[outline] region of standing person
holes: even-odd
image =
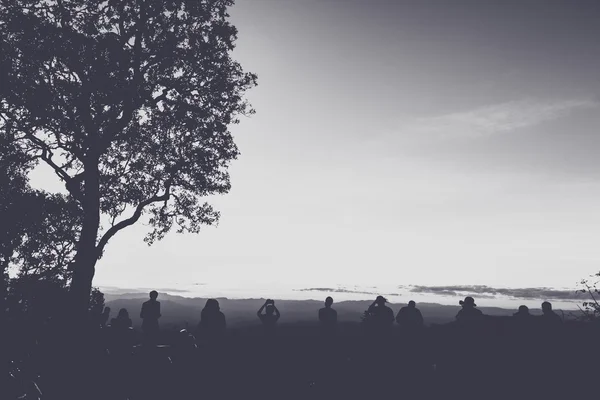
[[[257,312],[257,315],[261,321],[263,325],[266,335],[273,335],[276,330],[276,324],[280,317],[280,313],[275,305],[274,300],[267,299]],[[266,312],[263,315],[263,309]]]
[[[327,297],[325,301],[325,306],[319,310],[318,316],[321,328],[322,334],[327,335],[331,335],[335,334],[336,329],[337,325],[337,312],[331,307],[333,303],[333,297]]]
[[[153,290],[149,293],[150,299],[142,304],[140,316],[143,320],[142,325],[142,329],[149,343],[156,344],[159,328],[158,320],[161,316],[160,304],[157,300],[158,292]]]

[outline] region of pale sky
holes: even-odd
[[[302,288],[375,287],[375,291],[406,285],[486,285],[496,288],[572,287],[582,278],[600,269],[600,157],[600,109],[598,72],[600,68],[600,3],[596,1],[545,1],[239,0],[230,13],[240,33],[235,56],[247,70],[259,74],[259,85],[248,94],[257,114],[233,128],[242,156],[231,166],[232,191],[212,202],[223,213],[218,228],[208,227],[199,235],[172,234],[150,248],[141,241],[148,228],[140,224],[122,231],[111,241],[97,267],[95,285],[128,288],[190,288],[197,295],[248,296],[270,292],[286,298],[324,297],[325,293],[295,291]],[[38,169],[33,180],[40,187],[53,188],[52,174]]]

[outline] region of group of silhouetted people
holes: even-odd
[[[424,390],[424,382],[433,382],[440,391],[431,399],[452,391],[478,393],[497,379],[518,379],[528,385],[530,380],[548,376],[574,360],[556,348],[583,338],[579,327],[566,323],[558,330],[563,321],[548,302],[542,303],[542,315],[533,315],[526,306],[520,306],[512,316],[496,318],[486,316],[470,296],[461,301],[454,323],[425,326],[424,315],[413,300],[395,312],[385,297],[379,295],[364,311],[362,324],[350,325],[340,324],[338,314],[343,312],[341,307],[336,311],[333,297],[327,297],[315,316],[319,328],[304,330],[304,326],[278,327],[282,314],[273,299],[267,299],[256,312],[263,334],[264,346],[256,346],[251,335],[239,335],[240,330],[226,336],[227,322],[218,300],[208,299],[200,314],[200,320],[195,330],[160,330],[161,310],[158,292],[152,291],[140,309],[143,337],[135,331],[128,311],[122,307],[113,319],[109,307],[91,317],[94,327],[86,334],[78,334],[83,340],[69,363],[64,363],[67,372],[56,368],[56,359],[63,359],[64,331],[61,320],[55,322],[56,333],[39,331],[38,357],[34,363],[40,374],[39,383],[50,399],[59,398],[62,390],[71,380],[67,377],[85,367],[104,372],[114,382],[109,389],[119,393],[133,393],[130,399],[173,398],[200,388],[211,395],[226,390],[230,393],[281,394],[277,389],[265,389],[259,377],[268,376],[280,388],[293,390],[314,380],[320,393],[344,392],[343,399],[378,397],[372,390],[397,391],[407,399]],[[232,378],[239,382],[239,392],[226,383]],[[82,386],[90,385],[89,381],[79,380]],[[466,381],[462,382],[463,374],[468,374]]]
[[[401,308],[395,317],[392,309],[385,304],[389,302],[384,296],[377,296],[365,313],[365,321],[370,333],[384,335],[392,332],[394,321],[402,332],[411,333],[418,333],[424,326],[424,317],[414,301],[409,301],[407,305]],[[215,339],[224,335],[227,327],[225,315],[220,309],[219,302],[215,299],[208,299],[201,313],[201,317],[197,329],[197,334],[201,337],[208,340]],[[157,291],[151,291],[149,300],[143,303],[140,314],[142,321],[142,330],[147,344],[156,344],[158,339],[161,310]],[[528,307],[524,305],[520,306],[517,312],[513,314],[513,318],[517,323],[524,325],[538,321],[545,327],[550,327],[562,323],[562,319],[552,309],[552,304],[546,301],[542,303],[542,316],[531,315]],[[261,322],[265,335],[274,335],[281,315],[273,299],[267,299],[256,313]],[[329,295],[325,300],[324,307],[318,310],[318,319],[322,335],[334,335],[337,330],[338,317],[337,312],[332,306],[334,301]],[[458,302],[461,307],[455,318],[457,323],[462,326],[467,326],[478,323],[484,316],[483,312],[477,308],[473,297],[469,296]],[[126,309],[121,308],[116,318],[111,319],[111,327],[116,330],[126,330],[132,328],[132,321]],[[107,306],[99,317],[100,325],[106,326],[111,309]]]

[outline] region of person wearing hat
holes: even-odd
[[[387,332],[391,332],[394,320],[394,314],[391,308],[386,306],[387,300],[382,296],[377,296],[376,300],[369,306],[368,311],[371,316],[373,328],[381,333]]]
[[[483,314],[480,310],[476,308],[477,306],[474,301],[473,297],[468,296],[464,300],[458,301],[462,308],[455,317],[458,322],[471,322],[480,320],[483,316]]]

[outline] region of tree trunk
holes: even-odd
[[[80,320],[86,317],[88,310],[93,279],[95,272],[95,266],[99,255],[97,249],[96,243],[100,225],[100,200],[98,160],[87,161],[85,166],[84,179],[84,193],[82,205],[84,215],[81,233],[77,247],[77,252],[75,256],[73,274],[70,287],[71,300],[71,304],[73,315],[76,319]]]
[[[95,265],[97,260],[95,249],[89,250],[79,249],[75,261],[75,266],[72,277],[70,288],[70,298],[72,309],[72,311],[78,319],[85,318],[89,307],[90,295],[92,287],[92,283],[95,272]]]

